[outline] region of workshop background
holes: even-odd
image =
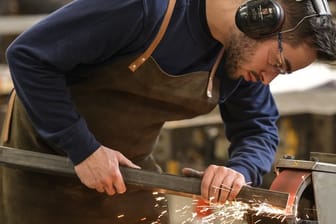
[[[276,160],[284,157],[308,160],[311,152],[336,153],[336,65],[329,65],[314,63],[314,64],[289,76],[278,76],[270,86],[273,93],[281,115],[278,125],[280,134],[280,142]],[[209,114],[189,120],[166,123],[161,133],[155,153],[156,159],[166,172],[179,175],[182,167],[191,167],[202,170],[210,163],[224,164],[228,158],[227,149],[229,143],[224,134],[225,129],[223,125],[217,108]],[[0,0],[0,128],[2,124],[7,104],[8,96],[13,87],[5,57],[5,50],[15,37],[54,10],[71,0]],[[188,199],[181,197],[170,197],[170,204],[173,209],[177,209],[185,203],[189,203]],[[263,188],[268,188],[275,176],[273,172],[265,176]],[[336,1],[329,1],[334,16]],[[0,176],[0,192],[1,190],[1,174]],[[0,201],[0,216],[1,214],[1,199]],[[171,221],[176,224],[180,221]]]

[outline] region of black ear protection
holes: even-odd
[[[275,0],[249,0],[239,7],[236,13],[235,20],[237,27],[244,33],[248,36],[256,39],[265,37],[273,35],[281,31],[281,29],[285,19],[285,14],[283,9],[279,3]],[[293,30],[296,29],[299,24],[303,22],[304,19],[315,16],[327,15],[331,15],[327,0],[311,0],[316,13],[305,17],[295,26]],[[294,1],[307,1],[305,0],[291,0]]]
[[[282,6],[274,0],[249,0],[238,8],[235,18],[236,24],[239,29],[248,36],[255,38],[260,38],[274,33],[278,31],[281,27],[284,21],[284,12]]]

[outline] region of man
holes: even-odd
[[[113,1],[97,0],[77,0],[57,11],[19,37],[9,48],[7,54],[17,96],[12,96],[13,105],[3,132],[3,141],[5,145],[48,153],[69,156],[83,185],[76,180],[6,169],[4,173],[5,209],[8,223],[53,223],[168,223],[166,209],[151,192],[126,187],[119,170],[119,166],[125,166],[159,171],[150,153],[164,121],[185,119],[209,112],[218,104],[231,145],[229,149],[230,159],[226,166],[210,165],[203,173],[201,195],[207,200],[220,201],[233,200],[243,185],[250,182],[255,186],[261,184],[263,174],[270,171],[278,141],[276,123],[278,112],[267,85],[280,73],[286,74],[305,67],[317,59],[335,60],[335,28],[327,7],[316,12],[312,1],[278,1],[252,1],[253,7],[251,19],[246,13],[251,9],[240,1],[218,0],[205,1],[201,0],[160,1],[134,0]],[[256,25],[266,22],[266,26],[260,31]],[[102,195],[87,188],[95,189]]]

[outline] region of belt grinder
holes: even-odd
[[[286,220],[273,219],[268,217],[252,216],[249,217],[249,223],[268,224],[276,223],[287,224],[334,224],[336,221],[336,214],[335,210],[336,200],[336,154],[317,153],[315,152],[310,155],[310,161],[287,159],[280,159],[276,166],[276,171],[277,175],[270,187],[270,190],[280,191],[289,193],[289,198],[286,210],[287,217]]]

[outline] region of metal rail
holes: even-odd
[[[139,169],[135,169],[124,167],[120,167],[121,172],[126,183],[144,188],[153,189],[163,192],[173,194],[185,196],[200,196],[201,183],[201,179],[198,178],[172,175],[164,173],[158,173]],[[36,172],[40,172],[55,175],[59,175],[76,177],[73,165],[69,159],[61,156],[47,154],[0,146],[0,164],[10,167],[22,169]],[[285,208],[289,197],[288,193],[274,191],[246,186],[244,186],[238,195],[236,199],[247,203],[266,202],[274,206],[281,208]]]

